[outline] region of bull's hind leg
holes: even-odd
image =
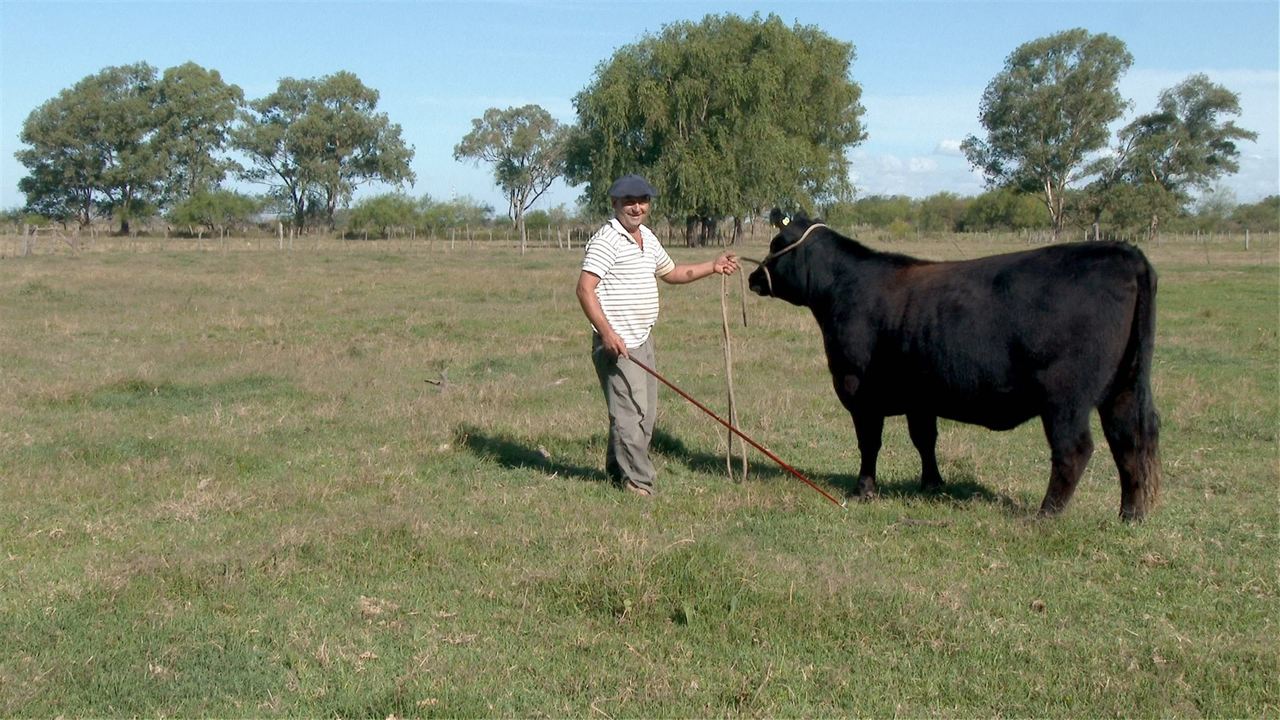
[[[1067,507],[1094,449],[1089,427],[1087,410],[1061,409],[1043,416],[1042,421],[1051,452],[1051,471],[1049,485],[1040,509],[1040,514],[1049,516],[1058,514]]]
[[[921,458],[921,486],[924,491],[935,491],[940,489],[943,484],[936,458],[936,444],[938,433],[936,416],[920,414],[909,414],[907,418],[910,437]]]
[[[1120,516],[1127,521],[1141,520],[1149,509],[1148,502],[1153,490],[1145,485],[1151,481],[1142,445],[1143,441],[1141,420],[1143,409],[1135,394],[1129,390],[1125,390],[1106,400],[1099,408],[1101,424],[1119,473],[1122,494]]]

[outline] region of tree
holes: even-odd
[[[225,84],[217,70],[208,70],[191,62],[166,70],[156,87],[156,146],[166,160],[163,193],[167,200],[180,200],[219,188],[228,171],[238,168],[236,163],[219,155],[228,144],[230,128],[243,102],[243,93],[238,86]]]
[[[1012,230],[1026,230],[1052,227],[1052,219],[1043,203],[1031,195],[1008,188],[1002,188],[984,193],[973,199],[968,205],[964,216],[960,223],[964,231]]]
[[[1194,74],[1176,86],[1160,93],[1156,111],[1138,117],[1120,132],[1122,143],[1131,148],[1124,163],[1129,180],[1137,184],[1150,183],[1185,204],[1187,191],[1194,188],[1207,189],[1217,178],[1238,171],[1238,140],[1256,140],[1257,133],[1240,128],[1222,117],[1240,115],[1239,97],[1226,88],[1212,82],[1204,74]],[[1151,232],[1155,234],[1159,216],[1151,215]]]
[[[1214,187],[1209,189],[1194,201],[1192,223],[1197,231],[1212,231],[1216,228],[1224,227],[1238,203],[1234,192],[1227,187]]]
[[[985,141],[970,135],[961,146],[970,163],[985,173],[989,187],[1008,187],[1039,192],[1051,217],[1056,238],[1063,228],[1066,190],[1088,174],[1087,157],[1105,147],[1111,138],[1108,125],[1122,116],[1127,104],[1118,91],[1118,80],[1134,61],[1121,40],[1106,34],[1093,35],[1082,29],[1074,29],[1021,45],[1007,58],[1004,68],[985,89],[980,108],[980,121],[988,132]]]
[[[106,69],[84,79],[31,113],[24,125],[22,140],[30,146],[16,154],[31,172],[19,182],[31,209],[65,221],[73,218],[86,226],[96,217],[116,214],[123,232],[128,232],[130,220],[200,192],[217,188],[231,162],[214,156],[222,150],[242,94],[238,88],[224,84],[218,74],[191,63],[169,69],[157,80],[156,69],[144,62]]]
[[[488,223],[494,212],[492,206],[480,202],[469,196],[458,197],[446,202],[437,202],[425,194],[418,202],[417,206],[422,228],[431,229],[456,228],[470,226],[480,227]]]
[[[861,124],[860,87],[848,77],[855,49],[811,26],[788,27],[775,15],[745,19],[734,15],[708,16],[698,23],[681,22],[666,26],[661,33],[620,49],[598,69],[592,83],[573,98],[578,116],[566,172],[572,182],[587,184],[583,202],[599,210],[607,207],[606,190],[615,177],[632,172],[643,172],[663,193],[660,212],[668,217],[687,219],[691,242],[693,229],[701,224],[704,240],[720,218],[734,217],[736,235],[743,219],[777,203],[809,208],[851,197],[847,151],[866,137]]]
[[[1256,203],[1240,205],[1232,213],[1231,219],[1243,229],[1251,230],[1255,232],[1280,232],[1280,196],[1271,195]]]
[[[900,195],[896,196],[888,196],[876,195],[857,200],[854,204],[855,220],[857,224],[866,225],[881,228],[886,228],[897,220],[908,222],[914,220],[915,212],[915,206],[909,197]]]
[[[919,217],[920,230],[927,231],[953,232],[958,230],[971,200],[949,192],[941,192],[926,198],[920,202]]]
[[[397,186],[415,179],[409,165],[414,151],[401,139],[401,128],[376,111],[379,93],[367,87],[352,73],[343,71],[317,79],[282,78],[276,92],[250,103],[248,112],[242,114],[242,126],[232,134],[233,145],[249,156],[252,166],[241,173],[246,179],[268,185],[273,194],[288,201],[294,216],[293,225],[301,230],[309,216],[320,216],[332,227],[337,206],[348,201],[357,187],[374,180]]]
[[[248,224],[256,213],[260,211],[262,204],[258,199],[237,192],[225,190],[199,190],[175,205],[168,214],[168,220],[176,225],[196,228],[207,229],[211,234],[220,233],[230,226]]]
[[[564,174],[565,163],[566,129],[545,110],[536,104],[516,108],[511,106],[505,110],[494,108],[487,109],[482,117],[472,120],[472,130],[454,147],[454,158],[488,162],[493,164],[495,181],[507,197],[509,206],[508,214],[516,225],[520,240],[521,253],[525,252],[527,244],[525,214],[557,178]]]
[[[129,231],[130,219],[144,214],[155,198],[164,167],[152,142],[155,125],[153,104],[156,69],[147,63],[110,67],[83,79],[33,111],[25,121],[19,138],[27,147],[15,153],[17,158],[31,173],[19,181],[19,189],[26,194],[30,210],[61,219],[75,218],[82,226],[90,224],[95,216],[117,216],[122,234]]]
[[[419,219],[417,202],[402,194],[392,193],[379,195],[362,200],[352,210],[348,218],[348,226],[351,232],[365,232],[373,230],[383,237],[389,237],[391,229],[415,227]]]

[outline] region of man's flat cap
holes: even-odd
[[[636,174],[628,174],[617,179],[611,186],[608,194],[612,198],[656,196],[657,192],[645,178]]]

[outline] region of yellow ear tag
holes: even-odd
[[[788,225],[790,221],[789,217],[784,217],[781,222],[782,222],[783,227],[784,226]]]

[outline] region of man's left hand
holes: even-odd
[[[735,253],[729,252],[722,255],[715,260],[713,264],[713,268],[716,273],[727,275],[732,275],[739,269],[739,265],[737,257]]]

